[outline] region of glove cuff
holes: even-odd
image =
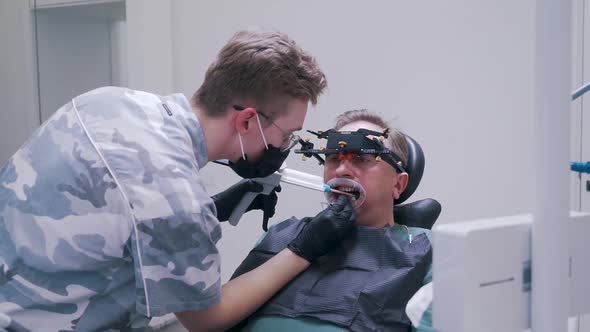
[[[311,263],[312,263],[316,260],[314,258],[308,257],[307,256],[297,245],[293,243],[289,243],[287,247],[290,250],[297,255]]]

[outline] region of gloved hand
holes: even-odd
[[[241,181],[227,189],[211,197],[215,204],[217,211],[217,217],[220,222],[228,221],[234,209],[248,192],[260,193],[264,189],[262,185],[253,180],[249,179],[247,180]],[[256,209],[263,210],[263,228],[265,228],[268,222],[268,219],[273,216],[275,212],[275,208],[278,198],[276,192],[281,192],[281,187],[277,186],[269,195],[265,195],[261,194],[257,196],[247,208],[246,212]]]
[[[310,219],[298,235],[288,246],[291,251],[310,262],[327,253],[349,235],[353,231],[356,219],[353,207],[346,196],[342,195],[334,203],[314,217]]]
[[[255,210],[263,210],[263,220],[262,227],[265,232],[269,231],[268,230],[268,222],[270,218],[274,216],[275,212],[275,208],[278,201],[277,193],[282,191],[281,185],[277,185],[268,195],[261,194],[256,197],[249,206],[246,211]]]

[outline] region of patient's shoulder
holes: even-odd
[[[417,227],[409,227],[410,233],[414,237],[420,234],[425,234],[425,236],[430,240],[428,241],[432,242],[432,239],[431,230],[429,229]]]

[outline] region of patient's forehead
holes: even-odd
[[[374,124],[374,123],[363,120],[359,120],[359,121],[352,122],[346,125],[339,129],[339,131],[355,131],[361,128],[367,129],[379,132],[383,132],[385,129],[378,125]],[[389,143],[387,142],[385,143],[386,147],[391,148]],[[372,138],[375,136],[369,135],[368,138]]]
[[[383,128],[373,123],[367,121],[361,120],[353,122],[352,122],[340,128],[339,131],[355,131],[358,129],[363,128],[376,131],[382,131],[386,128]]]

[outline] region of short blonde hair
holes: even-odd
[[[250,100],[258,103],[257,107],[272,102],[276,98],[285,97],[304,98],[316,105],[318,97],[327,86],[326,78],[313,57],[300,48],[296,43],[285,34],[274,31],[240,31],[235,34],[220,51],[216,59],[207,70],[203,84],[195,93],[192,98],[194,104],[203,106],[207,114],[211,116],[219,116],[225,113],[233,99],[238,98]],[[282,110],[270,110],[265,110],[265,114],[272,118],[280,115]]]

